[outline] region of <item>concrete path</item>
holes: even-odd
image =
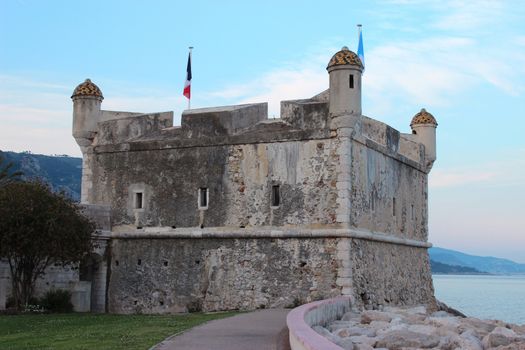
[[[193,328],[179,335],[168,338],[151,349],[155,350],[258,350],[288,350],[288,332],[286,326],[286,316],[290,310],[282,309],[269,309],[267,310],[260,310],[223,319],[211,321],[207,323]]]

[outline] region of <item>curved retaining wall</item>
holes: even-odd
[[[289,335],[290,345],[292,350],[342,350],[342,348],[333,343],[313,330],[312,327],[318,325],[324,326],[334,320],[342,317],[342,315],[350,310],[352,303],[351,297],[343,296],[306,304],[292,310],[287,317],[287,324],[289,331]]]

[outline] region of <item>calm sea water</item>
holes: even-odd
[[[434,288],[437,299],[458,310],[469,316],[485,319],[497,319],[512,323],[521,324],[525,324],[525,275],[515,276],[440,275],[433,275]]]

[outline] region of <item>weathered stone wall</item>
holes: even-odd
[[[391,144],[390,148],[381,146],[368,140],[365,144],[354,140],[352,144],[352,167],[351,220],[352,226],[376,232],[380,232],[400,237],[426,242],[428,238],[427,225],[427,176],[417,164],[396,155],[395,150],[397,143],[393,141],[386,144]]]
[[[335,223],[336,184],[333,180],[337,161],[331,139],[232,145],[218,145],[206,147],[159,149],[132,152],[98,153],[93,155],[92,168],[92,177],[97,186],[93,188],[91,203],[109,205],[112,209],[113,226],[132,225],[139,226],[212,227],[231,226],[235,227],[267,225],[276,226],[301,224],[322,225]],[[209,189],[208,209],[198,209],[198,190],[203,187]],[[280,186],[281,203],[277,208],[271,205],[271,192],[273,184]],[[134,192],[143,192],[144,206],[140,209],[134,209]]]
[[[353,289],[355,299],[360,306],[368,308],[376,308],[382,305],[409,305],[426,304],[432,308],[435,304],[431,273],[427,249],[402,245],[395,245],[384,243],[353,239],[350,250],[351,254]]]
[[[317,239],[294,238],[282,239],[262,238],[254,239],[217,239],[213,238],[191,239],[173,239],[113,239],[111,248],[112,254],[108,295],[110,312],[121,313],[163,313],[202,310],[206,311],[215,310],[247,309],[281,307],[339,295],[341,291],[336,282],[338,270],[341,264],[337,257],[337,238]]]

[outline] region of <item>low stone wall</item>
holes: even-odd
[[[341,350],[341,348],[312,329],[318,326],[326,326],[335,320],[339,319],[351,309],[351,297],[338,297],[332,299],[315,302],[303,305],[292,310],[287,317],[287,324],[289,332],[289,338],[291,350]]]

